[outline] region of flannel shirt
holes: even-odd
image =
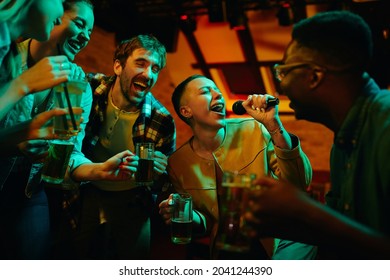
[[[146,95],[144,101],[141,105],[141,109],[140,114],[135,123],[132,129],[132,140],[134,144],[141,142],[155,142],[155,149],[161,152],[167,156],[171,155],[174,151],[176,147],[176,134],[174,120],[168,110],[149,92]],[[86,131],[86,136],[83,143],[83,152],[88,156],[99,139],[98,137],[100,129],[104,120],[108,101],[108,94],[115,81],[116,76],[106,76],[102,74],[95,74],[91,73],[87,75],[93,90],[93,102],[90,117],[90,121],[87,126]]]

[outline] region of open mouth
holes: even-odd
[[[135,88],[137,89],[135,90],[141,91],[145,91],[147,89],[148,85],[145,83],[138,81],[137,81],[133,83]]]
[[[215,105],[211,106],[210,110],[214,112],[221,113],[225,112],[224,111],[224,106],[225,108],[224,104],[220,103],[216,104],[213,104]]]
[[[77,53],[78,52],[84,47],[84,43],[81,42],[77,40],[71,40],[73,39],[69,40],[68,39],[68,44],[73,50],[73,51]]]

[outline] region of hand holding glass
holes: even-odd
[[[135,148],[136,154],[139,158],[139,161],[137,171],[135,175],[136,181],[136,186],[151,186],[153,183],[153,178],[154,156],[154,143],[137,143]]]
[[[59,184],[63,182],[71,154],[73,150],[74,145],[73,141],[67,140],[70,136],[78,135],[79,129],[82,114],[81,101],[83,93],[86,89],[88,83],[86,79],[72,79],[67,82],[54,87],[54,106],[58,108],[68,109],[69,113],[65,115],[55,116],[53,125],[54,127],[54,133],[58,135],[59,139],[50,142],[48,157],[46,159],[42,171],[42,179],[47,182],[55,184]]]
[[[51,140],[49,147],[49,153],[45,160],[42,170],[42,174],[41,175],[43,180],[49,183],[55,184],[59,184],[63,182],[64,178],[68,165],[71,153],[72,153],[74,145],[72,141],[66,140]]]
[[[190,194],[182,193],[184,194],[175,193],[172,198],[173,206],[173,211],[171,221],[171,241],[176,244],[187,244],[191,242],[192,230],[192,198]]]
[[[88,82],[86,79],[74,79],[67,82],[54,87],[54,103],[55,107],[68,109],[69,114],[54,117],[54,132],[61,138],[62,135],[64,137],[77,135],[79,128],[81,117],[82,112],[81,103],[83,92],[85,92]]]

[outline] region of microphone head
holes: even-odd
[[[244,102],[240,100],[238,101],[237,101],[233,104],[232,109],[233,112],[238,115],[242,115],[246,113],[246,111],[242,104]]]

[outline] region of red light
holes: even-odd
[[[184,20],[182,21],[188,20],[188,16],[186,15],[181,15],[180,18],[180,20]]]

